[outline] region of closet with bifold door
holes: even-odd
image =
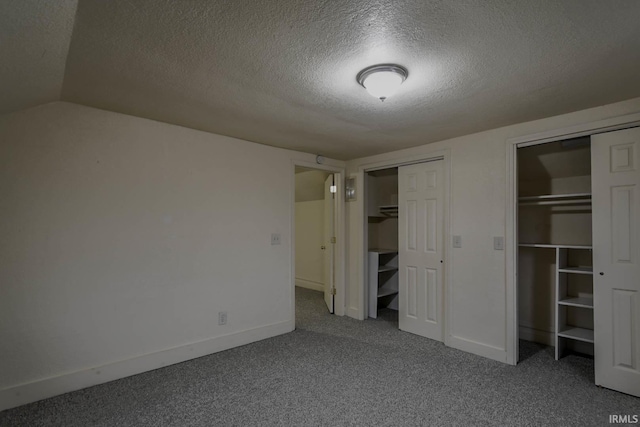
[[[366,172],[368,260],[368,312],[370,318],[377,318],[383,308],[397,311],[398,329],[440,341],[444,340],[443,325],[444,300],[443,282],[444,244],[444,161],[440,159],[374,171]]]
[[[518,329],[520,341],[531,341],[554,347],[556,361],[570,354],[594,358],[596,384],[640,397],[640,127],[540,144],[521,146],[517,148],[518,238],[517,259]]]

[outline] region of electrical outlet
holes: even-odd
[[[462,248],[462,240],[460,235],[454,235],[452,245],[453,243],[453,248]]]
[[[281,243],[281,234],[279,233],[272,233],[271,236],[271,245],[280,245]]]
[[[494,250],[504,250],[504,241],[503,237],[494,237]]]
[[[218,313],[218,324],[221,325],[226,325],[227,323],[227,313],[226,311],[222,311]]]

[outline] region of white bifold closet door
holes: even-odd
[[[443,160],[424,163],[399,167],[398,175],[399,233],[399,328],[405,331],[443,342],[443,210],[444,194]]]
[[[636,128],[592,136],[592,170],[594,305],[594,329],[595,381],[598,385],[640,397],[640,129]]]

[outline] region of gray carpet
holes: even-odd
[[[559,361],[553,360],[552,348],[521,342],[522,361],[516,368],[449,348],[439,343],[398,331],[396,313],[386,309],[378,320],[359,321],[327,314],[320,292],[296,288],[296,331],[282,336],[5,411],[0,413],[0,426],[303,426],[345,425],[364,426],[437,426],[441,425],[534,426],[548,425],[577,426],[607,426],[609,414],[640,414],[640,399],[596,387],[593,383],[593,359],[571,355]]]

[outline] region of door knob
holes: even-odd
[[[325,244],[324,246],[323,244],[321,247],[321,250],[325,250],[326,248]]]
[[[602,272],[598,273],[602,276],[604,275],[604,272]]]

